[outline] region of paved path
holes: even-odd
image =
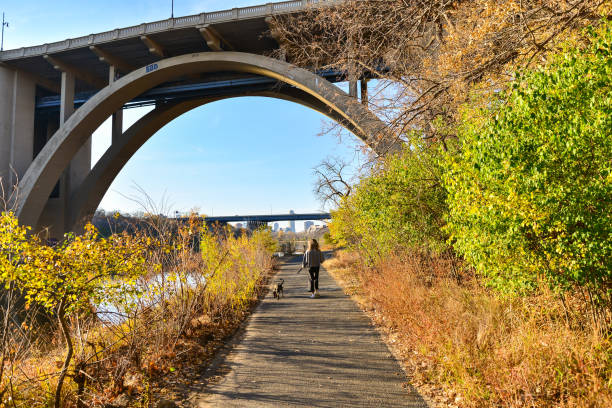
[[[401,388],[405,378],[399,366],[368,319],[351,299],[345,295],[330,275],[322,269],[320,278],[321,298],[311,300],[307,291],[307,270],[297,275],[298,261],[297,256],[284,265],[275,279],[284,278],[285,297],[277,302],[270,293],[253,314],[238,343],[229,353],[219,371],[224,374],[219,381],[213,382],[190,400],[198,407],[427,407],[422,399],[409,388]]]

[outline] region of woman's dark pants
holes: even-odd
[[[319,272],[320,267],[311,267],[309,268],[310,282],[310,292],[315,292],[313,291],[318,290],[318,286]]]

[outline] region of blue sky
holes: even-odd
[[[205,214],[225,215],[296,211],[301,212],[318,210],[321,206],[312,192],[314,178],[311,170],[328,155],[356,161],[356,138],[348,133],[340,140],[332,135],[319,136],[326,120],[323,115],[296,104],[267,98],[236,98],[201,107],[178,118],[159,131],[130,161],[114,182],[100,206],[107,210],[136,211],[138,206],[125,197],[135,194],[134,186],[139,185],[158,203],[165,195],[173,210],[185,211],[194,208]],[[170,0],[164,1],[67,1],[22,1],[4,0],[0,6],[10,24],[5,33],[4,49],[35,45],[170,17]],[[180,16],[262,3],[266,1],[214,0],[175,0],[175,16]],[[110,126],[106,122],[93,136],[93,157],[100,157],[110,142]],[[146,109],[125,110],[125,129],[145,113]]]

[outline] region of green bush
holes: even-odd
[[[446,237],[441,231],[444,215],[446,211],[445,192],[441,182],[441,168],[439,164],[439,150],[415,136],[401,151],[382,160],[373,170],[371,175],[362,179],[354,189],[352,194],[344,199],[339,209],[333,212],[333,219],[330,228],[333,239],[344,246],[365,251],[372,261],[400,248],[410,248],[435,252],[446,250]]]
[[[553,58],[548,65],[537,70],[518,74],[511,89],[485,110],[466,110],[470,117],[459,130],[462,153],[448,158],[444,180],[448,193],[449,214],[447,230],[457,251],[495,286],[505,290],[528,290],[543,279],[555,288],[563,290],[581,286],[609,302],[612,285],[612,151],[612,23],[604,20],[598,29],[590,29],[590,43],[583,46],[568,47]]]

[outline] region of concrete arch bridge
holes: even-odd
[[[324,5],[333,1],[299,0],[200,14],[139,25],[43,45],[0,52],[0,176],[6,186],[20,181],[16,205],[19,221],[38,229],[49,228],[51,237],[60,238],[64,232],[75,230],[83,219],[92,215],[115,177],[140,147],[162,127],[180,115],[200,106],[223,99],[246,96],[259,96],[285,99],[314,109],[343,125],[378,153],[383,153],[394,146],[385,136],[383,123],[366,108],[368,78],[351,78],[348,95],[332,83],[347,80],[342,72],[316,72],[265,56],[279,47],[277,41],[268,35],[270,16],[303,12],[306,7]],[[110,116],[113,123],[112,144],[92,169],[91,163],[91,134]],[[154,105],[154,109],[125,131],[122,126],[122,112],[126,107]],[[361,101],[356,90],[361,82]]]

